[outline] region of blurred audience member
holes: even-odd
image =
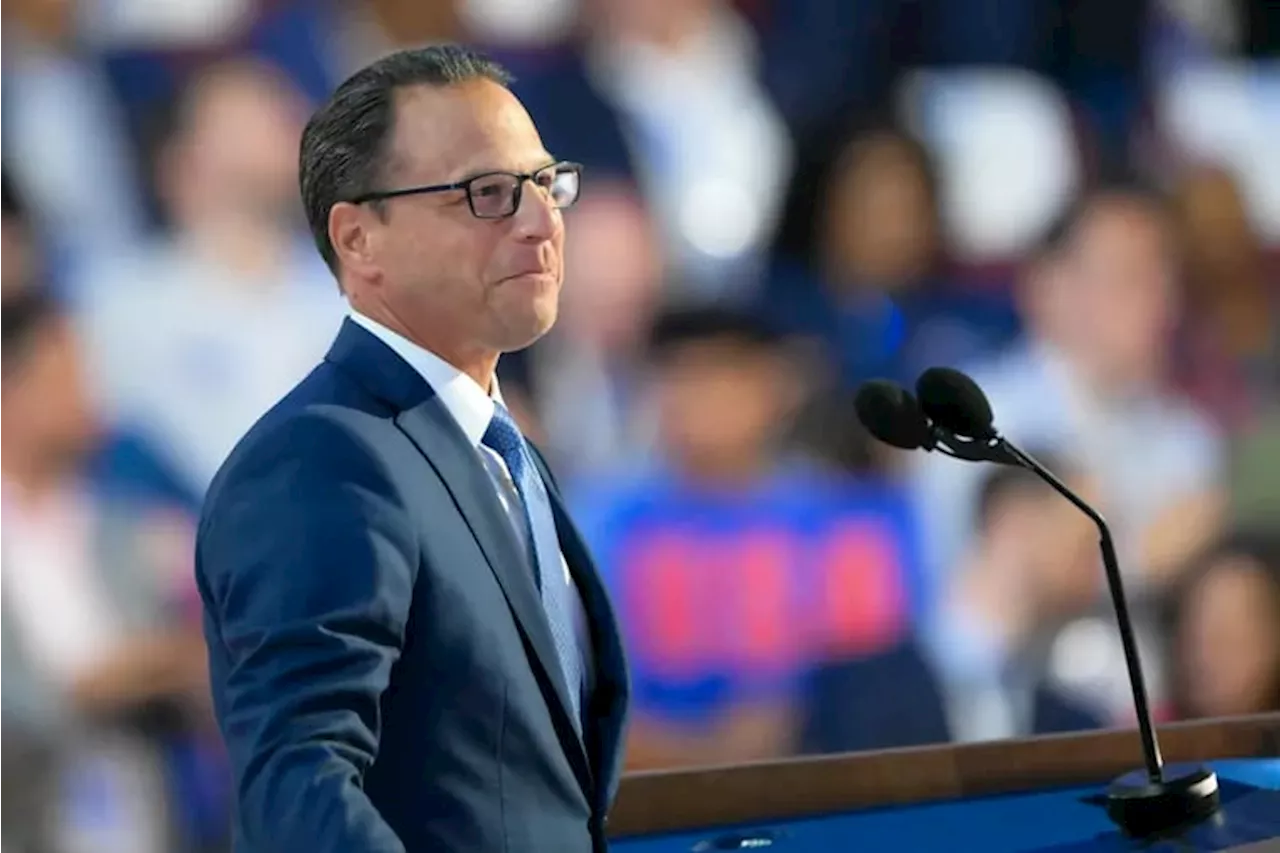
[[[641,422],[639,396],[645,342],[663,289],[664,265],[656,229],[636,192],[627,184],[603,181],[591,184],[565,220],[574,237],[566,242],[565,269],[566,285],[562,295],[559,321],[549,337],[530,350],[531,383],[546,434],[546,444],[563,478],[594,474],[642,458],[653,445],[648,424]]]
[[[790,141],[783,123],[757,79],[758,58],[751,29],[725,0],[590,0],[584,4],[585,42],[569,56],[517,81],[516,90],[537,121],[548,149],[584,163],[595,174],[620,174],[637,180],[658,222],[666,254],[684,291],[673,295],[694,300],[751,295],[778,217],[791,165]]]
[[[87,13],[118,4],[77,3],[66,0],[13,0],[3,5],[3,78],[4,115],[3,140],[8,176],[50,229],[44,236],[60,262],[83,262],[100,253],[108,253],[139,238],[145,223],[135,165],[121,106],[114,97],[98,56],[84,49]]]
[[[0,462],[6,535],[2,566],[4,589],[3,701],[6,737],[42,746],[57,764],[44,795],[61,820],[57,849],[168,851],[172,803],[166,795],[166,737],[208,720],[204,646],[198,621],[191,618],[190,530],[166,508],[142,505],[98,492],[87,476],[86,463],[104,435],[89,404],[81,368],[82,353],[72,325],[48,293],[32,288],[3,303],[3,451]],[[106,801],[85,801],[95,788]],[[85,843],[96,838],[97,847],[63,846]]]
[[[1185,717],[1219,717],[1280,712],[1280,539],[1272,528],[1268,533],[1239,534],[1214,545],[1196,560],[1175,604],[1174,643],[1174,681],[1178,715]]]
[[[1034,475],[1021,469],[1000,468],[991,472],[982,483],[975,541],[961,562],[945,595],[938,625],[884,654],[829,662],[817,670],[812,681],[804,743],[806,751],[824,752],[887,748],[953,741],[980,741],[1099,727],[1102,718],[1052,682],[1047,673],[1048,642],[1058,626],[1091,603],[1099,583],[1091,524]],[[1042,461],[1062,469],[1045,456]]]
[[[823,343],[845,389],[873,377],[887,377],[910,384],[928,366],[971,360],[1011,341],[1018,327],[1013,306],[1005,294],[962,291],[945,282],[943,228],[939,218],[939,189],[930,153],[919,141],[889,126],[855,134],[811,186],[803,182],[796,191],[817,200],[811,215],[796,209],[798,218],[812,220],[808,261],[784,260],[771,281],[766,306],[792,332],[816,338]]]
[[[803,676],[818,654],[866,655],[895,643],[905,631],[916,603],[914,530],[904,497],[889,485],[846,483],[789,456],[781,442],[803,386],[782,340],[757,321],[734,314],[703,310],[665,315],[654,330],[654,366],[660,428],[660,470],[644,477],[606,481],[579,494],[579,518],[615,598],[632,665],[633,703],[629,760],[637,768],[730,762],[788,755],[795,749]]]
[[[173,131],[159,161],[159,182],[172,228],[171,236],[122,263],[92,273],[85,312],[98,384],[113,417],[142,431],[196,493],[200,493],[235,441],[266,408],[323,356],[343,307],[336,286],[313,251],[303,244],[296,180],[297,145],[304,113],[294,92],[265,66],[237,62],[213,67],[198,78],[177,107]]]
[[[1112,525],[1120,562],[1136,595],[1158,590],[1174,578],[1188,558],[1216,536],[1227,507],[1224,486],[1227,461],[1219,434],[1197,409],[1170,390],[1173,334],[1178,320],[1177,269],[1170,218],[1161,197],[1130,185],[1110,185],[1085,196],[1050,237],[1022,293],[1030,333],[1025,342],[973,373],[989,396],[1002,431],[1017,443],[1043,447],[1063,457],[1094,490],[1098,507]],[[1095,617],[1067,627],[1057,639],[1052,656],[1054,675],[1119,719],[1132,712],[1132,702],[1113,619]],[[931,569],[942,574],[954,566],[964,547],[967,518],[982,474],[979,466],[924,456],[917,462],[916,496],[930,508],[925,516]],[[1159,653],[1158,628],[1149,615],[1136,614],[1139,645],[1154,655]],[[1158,703],[1162,685],[1153,683],[1150,692]]]
[[[1194,169],[1183,179],[1178,197],[1180,220],[1180,244],[1187,258],[1188,304],[1185,379],[1193,395],[1229,429],[1245,428],[1260,406],[1280,394],[1280,289],[1269,278],[1265,259],[1236,182],[1228,171],[1213,166]]]
[[[1145,190],[1117,184],[1089,193],[1057,226],[1030,271],[1022,296],[1029,330],[1026,339],[995,361],[973,371],[990,398],[1002,431],[1017,442],[1045,447],[1060,455],[1097,486],[1100,505],[1114,529],[1122,563],[1137,582],[1158,584],[1215,535],[1223,507],[1222,482],[1226,462],[1219,434],[1198,410],[1169,390],[1173,334],[1180,308],[1177,296],[1178,273],[1170,220],[1161,199]],[[981,468],[951,460],[920,457],[918,494],[930,502],[932,565],[943,572],[963,549]]]

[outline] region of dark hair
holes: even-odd
[[[30,345],[51,322],[63,316],[62,306],[46,287],[30,287],[7,297],[0,304],[0,364],[3,375],[7,376],[21,367],[26,353]]]
[[[713,341],[724,341],[754,349],[769,350],[779,348],[785,339],[769,322],[752,312],[711,306],[707,307],[670,309],[660,314],[653,324],[649,337],[649,355],[656,361],[662,361],[674,351],[688,344]]]
[[[784,203],[783,217],[774,248],[776,252],[792,258],[814,260],[819,249],[823,223],[833,196],[834,182],[842,173],[859,168],[871,150],[879,144],[889,144],[906,157],[923,179],[931,207],[930,214],[936,218],[939,213],[940,183],[939,168],[932,150],[921,138],[891,116],[875,114],[869,117],[841,118],[819,137],[822,141],[801,152],[800,159],[794,170]]]
[[[1274,618],[1280,619],[1280,535],[1268,529],[1238,529],[1227,533],[1191,560],[1187,571],[1171,591],[1163,615],[1166,636],[1176,637],[1202,581],[1213,573],[1218,565],[1226,558],[1242,557],[1256,564],[1270,592],[1270,601]],[[1189,712],[1187,673],[1177,652],[1170,656],[1174,701],[1180,712]],[[1280,710],[1280,666],[1271,676],[1270,692],[1265,699],[1268,711]]]
[[[1082,221],[1100,204],[1107,201],[1120,199],[1133,201],[1146,207],[1159,216],[1167,216],[1172,210],[1168,195],[1151,183],[1133,174],[1125,172],[1117,172],[1105,176],[1082,189],[1060,214],[1052,221],[1028,254],[1029,259],[1034,262],[1048,259],[1056,256],[1068,246]]]
[[[397,90],[414,85],[444,86],[484,79],[509,87],[512,77],[501,65],[474,51],[452,43],[398,51],[374,62],[350,76],[310,118],[301,139],[299,179],[304,208],[316,245],[329,268],[337,274],[337,257],[328,235],[328,216],[333,204],[379,188],[375,185],[382,176],[387,143],[395,126],[394,97]]]

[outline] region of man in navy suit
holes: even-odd
[[[392,54],[349,78],[309,122],[301,146],[301,187],[310,227],[352,308],[325,360],[247,433],[210,486],[200,529],[196,568],[204,606],[215,706],[235,772],[237,851],[364,853],[605,850],[605,814],[616,789],[628,693],[625,663],[609,601],[545,463],[516,427],[493,378],[499,355],[531,345],[554,324],[562,276],[564,230],[561,211],[578,197],[580,169],[549,154],[499,66],[460,47],[438,46]]]

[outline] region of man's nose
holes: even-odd
[[[531,181],[525,184],[520,199],[519,206],[515,214],[516,228],[520,238],[541,241],[553,238],[561,225],[561,214],[552,201],[549,192]]]

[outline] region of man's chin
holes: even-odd
[[[516,352],[527,348],[549,333],[554,326],[557,316],[557,311],[553,307],[549,310],[538,310],[522,318],[519,322],[507,324],[502,337],[503,345],[499,348],[503,352]]]

